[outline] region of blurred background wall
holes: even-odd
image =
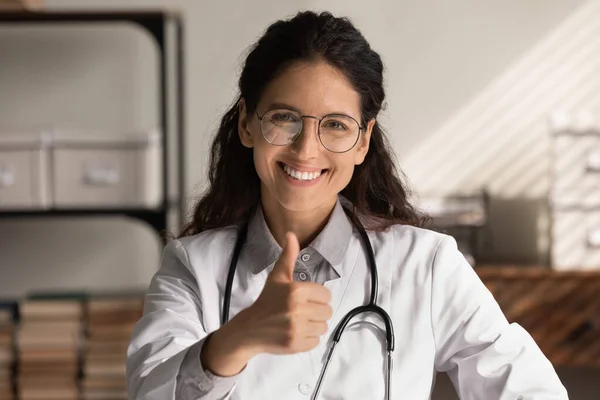
[[[243,54],[270,23],[302,9],[323,9],[350,16],[385,62],[388,105],[381,118],[390,135],[400,163],[417,194],[442,194],[488,187],[492,196],[491,219],[493,242],[488,257],[505,262],[546,262],[546,195],[548,189],[549,149],[548,115],[559,110],[582,112],[600,109],[600,0],[411,1],[403,0],[341,1],[257,1],[46,0],[47,9],[72,9],[172,7],[183,11],[186,35],[186,194],[191,204],[203,186],[206,173],[207,148],[220,116],[232,102]],[[0,127],[4,132],[45,127],[84,129],[129,130],[152,128],[158,123],[156,90],[157,58],[155,43],[138,28],[124,24],[103,24],[98,26],[47,28],[20,26],[0,29]],[[67,288],[145,287],[160,261],[160,242],[146,226],[117,218],[64,219],[57,220],[0,221],[0,296],[18,296],[33,288]],[[600,392],[600,371],[567,369],[560,372],[574,399],[597,399]],[[441,377],[434,399],[455,399],[449,382]]]

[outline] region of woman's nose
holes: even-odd
[[[319,123],[318,120],[311,118],[304,118],[303,123],[302,130],[297,138],[292,144],[292,151],[301,159],[308,159],[315,158],[318,153],[320,144],[318,136]]]

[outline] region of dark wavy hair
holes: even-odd
[[[377,117],[385,98],[383,83],[383,64],[380,57],[348,19],[336,17],[329,13],[301,12],[289,20],[281,20],[273,23],[251,49],[246,59],[239,81],[239,97],[224,115],[212,144],[210,155],[209,186],[195,206],[192,221],[185,226],[180,236],[188,236],[210,229],[241,223],[248,219],[260,200],[260,181],[254,166],[252,149],[243,146],[238,135],[239,101],[244,97],[249,114],[254,111],[265,88],[274,78],[292,64],[301,61],[323,61],[343,72],[360,96],[362,121],[369,121]],[[376,122],[373,128],[369,150],[363,163],[356,166],[350,182],[341,194],[353,204],[355,213],[369,230],[383,230],[396,223],[422,226],[428,221],[408,202],[408,191],[393,160],[393,151],[380,125]]]

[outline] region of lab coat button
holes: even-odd
[[[310,255],[308,254],[303,254],[301,257],[302,261],[306,262],[310,260]]]
[[[308,395],[311,394],[311,385],[306,383],[300,383],[298,387],[300,392],[304,395]]]

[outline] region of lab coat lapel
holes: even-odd
[[[333,310],[333,315],[328,324],[328,331],[326,337],[321,340],[318,346],[310,352],[300,353],[302,360],[308,362],[314,375],[315,382],[322,367],[331,344],[332,337],[339,322],[345,314],[341,306],[346,295],[348,287],[352,278],[354,269],[356,266],[358,257],[361,253],[357,246],[352,245],[356,239],[353,238],[346,254],[344,258],[337,269],[344,272],[341,277],[325,282],[324,286],[330,290],[332,297],[330,304]]]
[[[296,353],[295,356],[302,363],[307,367],[306,371],[311,371],[312,375],[312,382],[316,382],[323,364],[326,357],[326,353],[330,346],[331,342],[331,338],[337,324],[338,323],[332,324],[339,308],[344,293],[343,286],[348,284],[341,278],[337,278],[324,284],[332,293],[332,299],[330,304],[333,310],[333,316],[329,323],[328,331],[325,337],[321,340],[316,348],[307,352]]]

